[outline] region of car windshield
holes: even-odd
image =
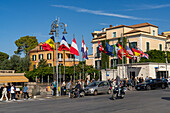
[[[96,86],[100,83],[98,82],[93,82],[87,86],[90,87]]]

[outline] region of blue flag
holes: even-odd
[[[113,51],[114,47],[113,47],[106,42],[106,49],[107,55],[109,55],[114,56]]]

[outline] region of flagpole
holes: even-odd
[[[83,73],[82,77],[83,75],[83,80],[85,80],[84,73],[84,60],[83,55],[84,57],[84,52],[82,52],[82,56],[83,68]],[[84,39],[83,35],[82,34],[82,43]],[[83,51],[84,51],[84,50],[83,49]]]
[[[74,56],[74,84],[75,82],[75,54]],[[73,35],[73,39],[75,37],[74,33]]]
[[[54,64],[54,48],[53,50],[53,82],[55,77]]]
[[[99,68],[99,57],[100,57],[100,52],[99,52],[99,56],[96,57],[98,58],[98,62],[97,62],[97,70]],[[99,82],[102,79],[100,78],[100,71],[99,71]],[[98,48],[99,48],[99,39],[98,39]],[[101,60],[103,60],[101,59]],[[102,57],[102,56],[101,56]],[[100,70],[100,69],[99,70]]]
[[[123,53],[123,34],[121,32],[122,44],[122,76],[124,79],[124,73],[123,70],[124,72],[123,66],[124,66]]]
[[[106,55],[105,60],[106,58],[105,63],[106,76],[106,81],[107,79],[107,55],[105,54]],[[105,46],[106,44],[106,37],[105,39]]]
[[[63,50],[64,56],[64,71],[63,82],[65,79],[65,50]]]

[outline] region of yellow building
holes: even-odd
[[[54,66],[52,65],[56,66],[56,49],[53,53],[53,51],[47,51],[43,50],[42,45],[43,43],[41,42],[40,44],[33,49],[29,51],[29,55],[31,62],[30,71],[38,67],[38,64],[41,59],[43,59],[47,60],[47,62],[49,66]],[[64,56],[64,51],[58,51],[58,65],[64,65],[64,58],[65,60],[65,66],[72,66],[74,65],[74,61],[75,55],[71,54],[70,53],[69,51],[65,51],[65,55]],[[76,65],[79,64],[79,60],[77,59],[75,59],[75,63]],[[54,60],[54,64],[53,65],[53,60]],[[54,59],[53,58],[54,55]],[[59,44],[58,45],[59,47]]]
[[[167,46],[167,50],[170,51],[170,31],[166,31],[168,32],[164,32],[161,34],[167,37],[167,43],[166,41]]]
[[[110,45],[112,45],[116,44],[121,37],[121,34],[126,38],[129,43],[128,42],[128,46],[130,43],[132,47],[137,47],[141,49],[145,52],[151,50],[155,50],[153,49],[164,51],[165,49],[166,36],[160,35],[158,33],[158,26],[148,23],[143,23],[139,24],[127,26],[128,25],[122,25],[114,26],[110,25],[109,28],[105,28],[100,31],[94,31],[92,34],[93,38],[91,42],[92,44],[93,54],[90,60],[92,61],[90,63],[87,59],[88,64],[86,63],[88,65],[92,65],[96,68],[99,68],[100,70],[101,62],[101,55],[98,55],[98,41],[101,41],[108,40]],[[118,58],[116,57],[109,57],[109,66],[110,68],[113,67],[113,61],[115,62],[114,66],[115,65],[117,64]],[[132,61],[127,58],[127,63],[131,62]]]

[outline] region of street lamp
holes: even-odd
[[[66,30],[66,26],[68,26],[62,22],[59,22],[57,19],[54,21],[53,22],[51,25],[51,30],[49,34],[49,35],[53,35],[55,32],[56,42],[56,70],[57,84],[57,89],[56,96],[59,96],[58,85],[58,81],[59,83],[58,78],[58,51],[57,47],[58,49],[57,44],[57,37],[59,33],[58,30],[59,28],[63,29],[64,27],[64,31],[63,34],[67,34]],[[53,65],[54,67],[54,64]]]

